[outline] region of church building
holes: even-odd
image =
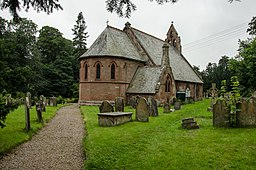
[[[166,40],[162,40],[154,36],[132,27],[130,23],[126,23],[123,30],[112,27],[108,25],[91,46],[80,58],[80,75],[79,98],[79,104],[101,103],[104,100],[114,101],[116,97],[123,97],[127,103],[133,96],[142,96],[147,98],[151,96],[159,102],[171,101],[182,95],[186,95],[186,91],[189,92],[188,97],[197,100],[202,99],[203,89],[203,82],[199,75],[194,70],[182,53],[181,40],[172,22],[167,34]]]

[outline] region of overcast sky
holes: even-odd
[[[150,2],[147,0],[133,0],[137,7],[137,11],[133,12],[130,18],[119,18],[116,14],[112,14],[106,11],[106,7],[105,0],[58,0],[64,9],[61,11],[55,11],[49,15],[42,12],[38,13],[31,9],[27,12],[20,11],[20,15],[30,19],[38,25],[39,29],[43,26],[47,25],[59,29],[65,37],[72,40],[73,36],[71,30],[75,24],[75,21],[79,12],[82,11],[85,18],[89,37],[87,42],[89,47],[93,42],[106,27],[106,22],[108,19],[110,25],[119,29],[123,29],[125,23],[129,21],[133,27],[155,36],[164,40],[172,20],[181,39],[183,50],[183,54],[192,65],[200,66],[200,70],[204,69],[209,62],[213,62],[217,63],[221,56],[226,55],[232,57],[237,54],[238,44],[238,39],[245,39],[250,36],[246,33],[247,25],[256,13],[256,0],[242,0],[239,2],[228,3],[227,0],[180,0],[174,4],[169,3],[164,5],[159,5],[155,2]],[[9,10],[0,11],[0,16],[10,20]]]

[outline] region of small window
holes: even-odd
[[[88,66],[89,65],[85,64],[85,80],[89,79],[88,78]]]
[[[101,68],[99,63],[97,63],[96,68],[96,79],[100,79],[100,76]]]
[[[170,77],[167,77],[167,79],[165,85],[165,92],[170,92],[170,88],[171,84]]]
[[[111,79],[115,79],[115,64],[112,64],[111,67]]]

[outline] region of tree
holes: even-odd
[[[18,12],[21,8],[20,4],[22,3],[22,7],[27,11],[28,11],[30,7],[31,7],[38,11],[43,11],[47,13],[48,14],[53,12],[53,9],[60,10],[58,9],[63,9],[59,3],[57,2],[60,0],[3,0],[3,1],[0,5],[1,10],[2,9],[9,9],[9,10],[13,16],[15,21],[19,21],[19,16],[17,10]],[[118,16],[122,17],[126,17],[128,18],[130,17],[132,12],[136,10],[136,5],[130,0],[106,0],[106,5],[107,11],[112,12],[110,13],[115,12]],[[179,0],[147,0],[150,1],[155,1],[159,4],[161,5],[165,3],[175,3]],[[231,3],[234,1],[241,1],[239,0],[229,0],[227,1]]]
[[[74,53],[76,58],[80,57],[87,49],[86,45],[87,45],[86,41],[89,36],[88,37],[88,32],[86,32],[86,28],[87,28],[85,20],[82,12],[81,11],[78,15],[76,22],[76,24],[72,30],[75,37],[73,39],[73,45],[75,49],[75,53]]]
[[[60,0],[3,0],[0,6],[1,9],[9,9],[10,13],[13,15],[14,21],[19,21],[20,19],[20,18],[17,12],[21,10],[21,7],[28,11],[30,7],[34,8],[37,12],[42,11],[46,12],[48,14],[53,12],[53,9],[58,9],[56,10],[62,9],[61,5],[57,2]]]
[[[249,34],[250,35],[256,35],[256,17],[254,16],[251,21],[248,25],[249,25],[249,29],[248,27],[247,31]]]

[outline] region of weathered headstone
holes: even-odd
[[[136,108],[136,120],[142,122],[148,122],[149,120],[149,107],[147,102],[145,98],[144,97],[140,97],[138,100]]]
[[[216,127],[229,127],[229,118],[230,120],[229,111],[225,100],[221,100],[219,99],[213,106],[213,126]]]
[[[256,98],[256,91],[254,91],[252,95],[253,98]]]
[[[174,109],[176,110],[180,110],[181,108],[181,102],[180,101],[176,101],[174,104]]]
[[[121,97],[116,97],[115,100],[115,112],[124,112],[124,99]]]
[[[40,95],[40,101],[43,113],[44,112],[46,112],[46,98],[42,95]]]
[[[36,104],[36,110],[37,114],[38,122],[43,122],[42,113],[42,106],[41,101],[38,101]]]
[[[133,108],[135,109],[136,107],[136,103],[137,105],[136,101],[136,97],[132,96],[129,101],[129,105]]]
[[[148,98],[149,110],[149,116],[153,116],[154,117],[158,116],[158,111],[157,104],[156,100],[152,97],[151,96]]]
[[[26,131],[29,131],[31,126],[30,125],[30,112],[29,108],[30,109],[32,104],[31,99],[31,94],[28,92],[26,97],[25,98],[24,104],[25,114],[25,127]]]
[[[57,98],[55,97],[50,97],[50,106],[54,106],[57,107]]]
[[[164,110],[163,113],[170,113],[170,106],[169,102],[165,102],[163,105]]]
[[[26,93],[26,97],[28,97],[28,102],[27,107],[28,105],[29,109],[32,107],[31,94],[32,93],[28,92]]]
[[[114,112],[113,106],[109,103],[110,102],[106,100],[102,102],[103,103],[99,106],[99,110],[101,114],[102,113]]]
[[[256,98],[252,97],[248,100],[249,99],[242,99],[242,101],[238,103],[237,102],[236,108],[237,106],[237,112],[236,117],[237,122],[236,122],[238,127],[256,127]]]

